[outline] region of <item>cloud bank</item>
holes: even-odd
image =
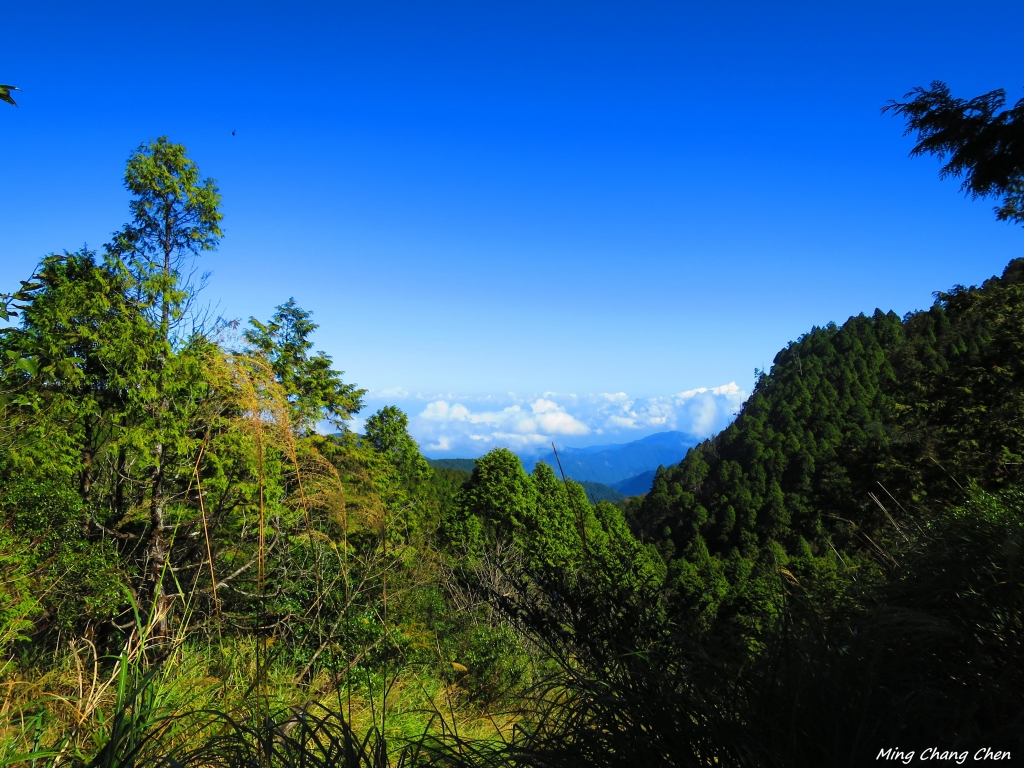
[[[628,442],[656,432],[682,431],[701,439],[715,434],[730,423],[748,395],[733,382],[719,387],[694,389],[672,395],[643,398],[634,398],[624,392],[580,395],[550,392],[528,396],[509,393],[505,396],[413,395],[399,387],[368,394],[364,415],[368,415],[383,404],[396,404],[409,415],[411,433],[427,456],[476,457],[495,447],[507,447],[523,455],[542,450],[553,441],[559,445],[578,447],[606,443]],[[363,420],[357,420],[352,427],[359,431]]]

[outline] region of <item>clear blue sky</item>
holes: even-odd
[[[749,390],[754,366],[769,365],[777,349],[811,327],[880,307],[901,313],[930,304],[932,291],[984,279],[1024,252],[1024,232],[993,220],[990,201],[966,202],[953,181],[939,182],[934,159],[910,160],[900,121],[878,115],[885,101],[939,78],[965,97],[1003,86],[1014,101],[1024,94],[1020,36],[1024,7],[1021,2],[681,3],[628,2],[212,3],[56,3],[6,2],[0,81],[20,86],[19,110],[0,104],[0,290],[10,290],[49,252],[103,244],[128,216],[121,175],[127,155],[143,141],[164,134],[181,143],[223,190],[226,238],[201,264],[214,273],[206,295],[228,317],[264,317],[291,295],[322,324],[315,341],[380,402],[397,389],[432,400],[531,398],[545,393],[618,393],[647,399],[733,382]]]

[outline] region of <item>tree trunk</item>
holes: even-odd
[[[123,445],[119,448],[116,469],[116,481],[114,499],[114,505],[118,521],[122,520],[126,514],[125,501],[125,490],[127,479],[125,475],[127,468],[127,452]]]
[[[164,276],[166,283],[163,287],[160,334],[159,342],[164,346],[156,360],[157,370],[156,386],[158,399],[156,418],[157,441],[154,447],[155,463],[152,476],[150,520],[149,573],[151,593],[152,640],[160,645],[169,638],[168,625],[170,602],[163,581],[165,577],[165,567],[169,567],[169,552],[165,535],[165,491],[164,487],[166,460],[165,449],[161,434],[164,419],[170,407],[164,395],[166,357],[169,352],[170,290],[172,247],[172,203],[168,199],[165,203],[164,264]]]
[[[168,623],[169,601],[163,584],[164,570],[168,560],[168,553],[165,535],[164,506],[164,446],[159,441],[155,447],[156,459],[152,479],[152,492],[150,514],[150,544],[148,554],[152,620],[152,640],[160,643],[168,638]]]

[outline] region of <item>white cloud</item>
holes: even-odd
[[[614,427],[629,429],[636,427],[636,420],[632,418],[614,415],[608,417],[607,424]]]
[[[425,449],[432,451],[445,452],[449,451],[452,447],[451,438],[447,436],[440,436],[436,443],[425,446]]]
[[[533,419],[525,419],[515,424],[514,428],[517,432],[526,434],[527,433],[535,433],[537,429],[537,422]]]
[[[431,420],[443,420],[447,417],[449,409],[448,403],[442,399],[434,402],[429,403],[420,415],[420,418]]]
[[[505,395],[469,396],[453,393],[426,395],[418,393],[408,398],[423,405],[409,408],[410,431],[428,454],[477,456],[493,447],[506,447],[526,452],[546,446],[552,441],[580,447],[590,444],[631,441],[655,432],[678,430],[700,438],[710,437],[729,424],[748,395],[732,382],[718,387],[703,387],[663,396],[636,398],[625,392],[608,392],[582,395],[547,392],[529,397],[510,392]],[[372,402],[378,398],[372,394],[367,399]]]
[[[371,391],[368,393],[370,398],[381,399],[387,399],[392,400],[396,399],[403,400],[410,397],[410,393],[400,386],[378,391]]]
[[[730,382],[729,384],[723,385],[712,389],[713,394],[718,395],[723,395],[741,399],[739,400],[740,404],[746,397],[746,393],[741,390],[735,382]]]
[[[546,412],[538,416],[537,421],[541,430],[554,435],[585,435],[591,431],[588,426],[567,413],[560,411],[556,412]]]

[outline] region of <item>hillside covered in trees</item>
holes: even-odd
[[[779,352],[732,425],[658,473],[647,496],[600,503],[541,461],[528,474],[514,453],[500,448],[468,465],[428,464],[408,431],[407,415],[389,405],[368,417],[361,435],[347,428],[365,394],[312,345],[313,315],[289,298],[267,320],[222,321],[203,312],[191,265],[222,238],[219,190],[179,145],[162,138],[142,146],[128,160],[129,221],[102,250],[49,255],[2,304],[9,323],[0,336],[0,765],[64,766],[862,766],[888,748],[917,753],[1024,755],[1024,383],[1024,259],[979,286],[939,292],[932,308],[900,317],[880,310],[808,332]],[[910,103],[925,104],[951,96],[935,86]],[[930,113],[900,105],[926,134]],[[1016,217],[1012,193],[999,215]]]
[[[886,516],[872,495],[883,496],[890,507],[900,500],[926,518],[965,500],[968,485],[994,492],[1020,483],[1024,475],[1024,435],[1021,418],[1024,401],[1020,330],[1024,321],[1024,260],[1017,260],[982,286],[939,293],[932,308],[902,318],[880,311],[809,332],[777,355],[770,374],[764,372],[736,421],[720,434],[691,450],[682,464],[660,473],[634,520],[646,539],[664,539],[679,551],[699,540],[713,552],[753,551],[769,540],[784,542],[791,551],[823,546],[827,540],[849,537],[851,524],[878,525]]]

